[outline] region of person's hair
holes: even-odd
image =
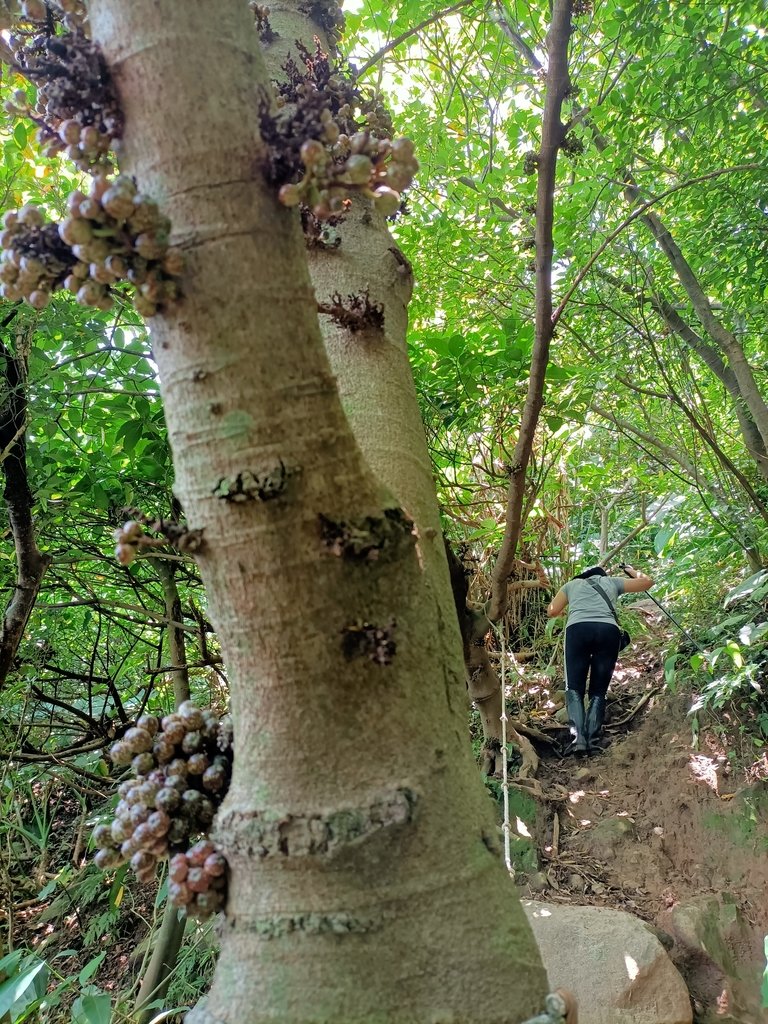
[[[594,576],[607,576],[606,571],[600,566],[591,566],[575,576],[574,579],[587,579]]]

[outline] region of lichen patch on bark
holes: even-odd
[[[287,814],[277,817],[267,812],[255,812],[247,817],[240,812],[232,812],[219,822],[219,832],[231,838],[227,845],[233,852],[263,858],[333,857],[351,845],[356,844],[385,829],[409,825],[414,819],[418,796],[412,789],[398,788],[367,806],[342,808],[323,814]]]

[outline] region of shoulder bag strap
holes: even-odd
[[[599,585],[590,578],[588,578],[584,581],[587,582],[600,597],[604,600],[610,611],[617,625],[620,629],[617,613],[614,607],[605,593]]]

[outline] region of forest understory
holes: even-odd
[[[675,908],[711,899],[735,906],[740,924],[725,937],[734,963],[755,981],[734,995],[741,1005],[756,1007],[763,939],[768,931],[768,864],[765,823],[768,806],[768,756],[739,738],[748,732],[736,718],[726,714],[709,725],[690,716],[691,693],[673,693],[665,685],[658,635],[648,634],[621,656],[610,691],[603,753],[590,757],[562,756],[567,729],[554,720],[555,705],[546,689],[535,685],[536,671],[523,669],[507,696],[518,722],[553,738],[552,744],[533,742],[540,758],[533,779],[511,777],[511,820],[516,883],[521,898],[623,910],[645,921],[657,934],[687,981],[696,1020],[707,1020],[721,977],[706,957],[680,953],[670,935]],[[97,978],[100,989],[120,999],[140,980],[162,909],[164,885],[139,885],[130,873],[102,874],[89,866],[86,845],[94,810],[54,779],[30,787],[23,820],[6,822],[0,879],[0,924],[9,948],[28,948],[60,968],[62,977]],[[189,923],[166,1007],[192,1005],[215,965],[217,946],[214,926]],[[74,990],[64,994],[59,1013],[45,1020],[69,1022]],[[499,796],[498,781],[487,780],[492,795]],[[725,1018],[739,1022],[760,1019],[748,1015]],[[165,1020],[182,1021],[183,1009]]]

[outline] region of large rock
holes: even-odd
[[[627,913],[600,907],[550,904],[523,900],[523,905],[537,941],[548,976],[550,990],[562,987],[573,992],[577,999],[579,1024],[692,1024],[691,1002],[685,983],[657,938],[640,920]]]
[[[692,896],[659,915],[657,924],[674,940],[669,953],[685,980],[697,1011],[697,1019],[702,1022],[753,1024],[768,1022],[768,1011],[761,1008],[760,985],[764,963],[762,944],[741,913],[734,898],[727,893]]]
[[[604,818],[592,829],[583,833],[579,839],[579,845],[584,852],[603,860],[608,860],[614,856],[618,847],[624,843],[626,837],[634,837],[634,825],[628,818],[621,816]]]

